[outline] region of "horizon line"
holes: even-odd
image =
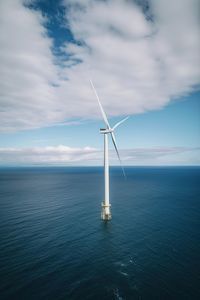
[[[98,165],[0,165],[0,169],[7,168],[96,168],[96,167],[100,168],[104,168],[104,166]],[[125,165],[124,168],[141,167],[162,167],[200,167],[200,165]],[[121,168],[120,166],[116,165],[111,165],[110,168]]]

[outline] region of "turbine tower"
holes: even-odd
[[[108,144],[108,135],[110,134],[112,141],[118,157],[122,170],[124,176],[125,176],[125,172],[121,162],[120,156],[118,150],[114,133],[114,130],[121,124],[129,118],[129,117],[124,118],[124,119],[117,123],[112,127],[111,127],[109,123],[106,115],[104,111],[99,98],[96,90],[92,82],[92,80],[90,80],[91,85],[97,99],[101,112],[104,122],[105,122],[106,128],[102,129],[100,129],[100,133],[104,135],[104,175],[105,193],[105,197],[103,202],[102,203],[102,207],[101,216],[102,220],[106,220],[106,221],[111,219],[111,212],[110,208],[111,206],[109,198],[109,165]]]

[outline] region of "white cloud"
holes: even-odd
[[[13,165],[21,165],[19,166],[28,165],[102,165],[103,161],[103,152],[102,150],[90,147],[78,148],[73,148],[62,145],[57,146],[24,148],[0,148],[0,166]],[[200,164],[199,153],[200,148],[182,147],[170,147],[160,148],[150,148],[124,149],[120,151],[121,157],[124,165],[171,165],[169,164],[178,165],[196,165]],[[111,165],[119,165],[118,159],[114,150],[110,150],[110,159]]]
[[[191,1],[187,0],[174,2],[170,1],[153,1],[151,10],[154,17],[154,22],[148,21],[136,5],[129,1],[111,0],[109,1],[91,1],[86,5],[79,1],[84,7],[77,12],[77,5],[68,17],[69,23],[76,38],[84,43],[83,49],[89,49],[88,53],[80,54],[80,49],[74,49],[74,55],[81,58],[84,62],[68,72],[71,82],[76,81],[80,88],[87,83],[84,77],[93,76],[103,103],[110,115],[145,112],[143,111],[162,107],[174,97],[178,97],[189,92],[200,83],[200,32],[197,12],[198,10],[198,1]]]
[[[154,22],[148,21],[139,7],[131,1],[110,0],[106,1],[63,1],[67,8],[71,2],[71,9],[66,11],[67,23],[76,39],[81,40],[83,47],[65,43],[63,50],[71,56],[62,68],[55,64],[56,58],[51,51],[52,42],[44,28],[45,19],[38,12],[31,10],[24,6],[22,0],[9,0],[0,2],[0,17],[1,21],[0,32],[0,63],[1,67],[0,76],[0,103],[1,107],[0,118],[0,127],[2,131],[9,131],[40,127],[75,118],[93,118],[100,117],[99,110],[93,94],[89,85],[89,77],[92,77],[106,110],[110,116],[140,113],[149,110],[161,108],[173,98],[177,98],[194,90],[200,83],[200,30],[198,16],[199,0],[158,1],[152,0],[150,4]]]
[[[56,115],[56,103],[55,90],[51,84],[57,80],[56,75],[57,71],[53,63],[53,57],[50,49],[52,42],[47,36],[46,32],[43,25],[44,20],[40,14],[29,10],[22,5],[22,1],[16,0],[0,1],[0,18],[1,22],[0,31],[0,63],[1,67],[0,72],[0,89],[1,93],[0,100],[1,109],[0,126],[2,130],[15,130],[40,126],[45,126],[50,122],[59,120]]]
[[[99,150],[90,147],[78,148],[73,148],[62,145],[57,146],[38,147],[26,148],[0,148],[0,164],[6,165],[7,164],[16,164],[20,163],[20,165],[27,164],[63,164],[84,162],[86,160],[90,160],[94,157],[96,160],[96,154],[99,153]]]

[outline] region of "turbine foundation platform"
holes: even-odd
[[[102,208],[101,215],[101,219],[106,221],[111,220],[112,217],[111,216],[110,207],[112,206],[109,204],[105,204],[103,201],[102,204]]]

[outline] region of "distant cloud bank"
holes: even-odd
[[[99,1],[63,0],[63,6],[65,17],[62,26],[67,27],[71,32],[74,38],[74,43],[67,42],[62,45],[60,49],[67,59],[61,62],[59,57],[53,50],[53,43],[45,27],[49,17],[24,5],[32,1],[14,0],[0,1],[0,66],[0,130],[8,132],[42,127],[79,118],[83,119],[100,118],[99,110],[89,84],[89,78],[92,77],[100,96],[105,109],[110,116],[141,113],[145,111],[162,108],[172,99],[178,98],[192,92],[200,86],[200,39],[199,0],[179,0],[175,1],[153,0],[146,2],[150,6],[137,5],[132,1],[123,1],[117,0]]]
[[[89,147],[79,148],[73,148],[62,145],[50,147],[15,148],[0,148],[0,166],[13,166],[18,165],[22,166],[33,165],[56,165],[67,166],[74,165],[72,166],[91,165],[102,165],[103,157],[103,151],[98,149]],[[120,151],[124,166],[125,165],[196,165],[200,164],[200,148],[184,147],[157,147],[153,148],[148,148],[124,149]],[[114,150],[110,150],[110,159],[111,165],[119,165],[119,163]]]

